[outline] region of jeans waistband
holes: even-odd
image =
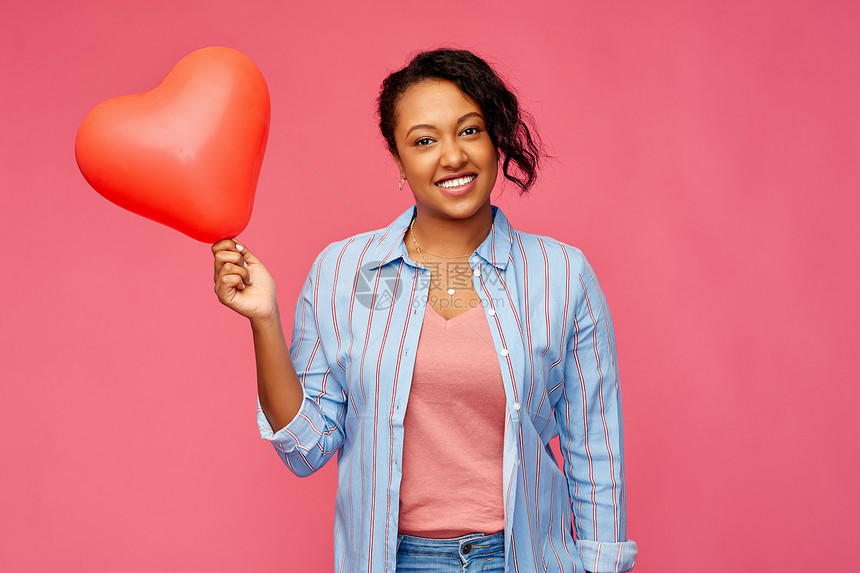
[[[402,534],[398,534],[398,552],[419,553],[433,555],[448,555],[470,557],[500,553],[504,553],[504,531],[492,534],[475,533],[449,539],[442,539],[426,538]]]

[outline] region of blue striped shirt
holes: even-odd
[[[501,369],[507,401],[503,458],[506,571],[614,572],[632,569],[637,552],[636,543],[626,539],[626,520],[621,407],[613,327],[607,304],[590,264],[580,250],[553,239],[512,229],[502,211],[494,206],[491,232],[469,259],[474,287],[481,299]],[[336,572],[395,572],[404,420],[417,347],[428,298],[431,270],[411,260],[403,239],[416,210],[413,205],[385,229],[363,233],[328,245],[314,260],[297,304],[290,352],[305,392],[299,412],[287,426],[274,433],[258,403],[257,418],[261,436],[271,442],[282,460],[298,477],[312,474],[336,454],[339,462],[334,535]],[[560,468],[548,444],[558,434],[563,460]]]

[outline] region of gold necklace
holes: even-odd
[[[428,266],[439,265],[439,263],[431,263],[424,254],[424,252],[442,258],[463,258],[468,257],[471,255],[453,256],[436,255],[421,248],[415,237],[414,230],[414,218],[410,225],[410,233],[416,250],[421,258]],[[456,290],[448,281],[442,278],[440,273],[440,278],[447,288],[447,293],[452,296],[455,294]],[[451,270],[446,268],[446,272],[450,275],[451,272],[460,273],[471,272],[464,269]],[[468,282],[468,277],[464,280]],[[466,284],[464,281],[462,286]]]
[[[421,258],[427,265],[431,267],[435,266],[439,267],[441,263],[429,261],[424,254],[420,251],[416,244],[416,249]],[[440,274],[439,277],[446,286],[448,295],[455,295],[456,289],[445,279]],[[469,272],[471,275],[471,268],[468,272],[464,269],[458,269],[452,270],[445,268],[446,272],[450,275],[450,273],[464,273]],[[463,278],[462,284],[458,285],[458,288],[466,285],[468,281],[468,276]]]

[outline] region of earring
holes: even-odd
[[[399,181],[399,189],[401,193],[403,190],[403,186],[405,179],[406,178],[401,177]]]

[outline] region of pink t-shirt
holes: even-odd
[[[432,538],[450,538],[476,532],[494,533],[504,529],[502,463],[506,399],[498,359],[483,308],[478,306],[449,320],[444,319],[428,304],[419,340],[411,388],[404,423],[405,429],[399,519],[399,531],[406,534]]]

